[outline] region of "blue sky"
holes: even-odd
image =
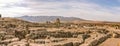
[[[0,0],[0,13],[5,17],[15,17],[27,15],[32,16],[60,16],[73,17],[77,17],[90,20],[94,20],[98,21],[96,20],[103,21],[116,21],[120,22],[120,0]]]

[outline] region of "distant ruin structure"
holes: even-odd
[[[46,24],[50,24],[51,22],[50,21],[46,21]]]
[[[2,17],[1,13],[0,15],[0,19]]]
[[[60,24],[61,23],[59,18],[58,17],[55,21],[56,24]]]

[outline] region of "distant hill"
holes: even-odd
[[[7,17],[2,17],[4,18],[0,18],[1,23],[2,22],[7,22],[5,23],[9,22],[7,23],[13,22],[11,23],[16,22],[16,23],[21,22],[29,23],[31,22],[25,21],[20,19]]]
[[[62,21],[68,21],[66,22],[73,21],[77,21],[75,20],[79,21],[83,21],[85,19],[81,19],[76,17],[69,17],[57,16],[24,16],[20,17],[16,17],[20,19],[21,19],[32,22],[42,22],[51,21],[55,21],[56,19],[57,18],[58,18]]]
[[[3,24],[4,26],[7,25],[11,24],[16,25],[27,25],[25,24],[29,25],[27,24],[31,25],[35,24],[33,23],[19,19],[7,17],[3,17],[1,18],[0,19],[0,23],[1,21],[0,25]]]

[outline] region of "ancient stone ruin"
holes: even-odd
[[[120,33],[117,31],[113,31],[115,30],[119,30],[120,26],[120,24],[116,24],[112,23],[113,24],[103,23],[62,23],[58,17],[55,22],[55,23],[50,22],[44,23],[38,23],[28,22],[23,20],[12,18],[2,18],[5,20],[0,20],[0,46],[98,46],[106,40],[110,38],[118,38],[120,37]],[[1,14],[0,16],[1,18]],[[116,27],[117,25],[117,29]]]

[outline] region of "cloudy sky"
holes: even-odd
[[[27,15],[32,16],[60,16],[73,17],[77,17],[90,20],[94,20],[109,21],[119,21],[120,23],[120,0],[0,0],[0,14],[1,14],[5,17],[14,17]]]

